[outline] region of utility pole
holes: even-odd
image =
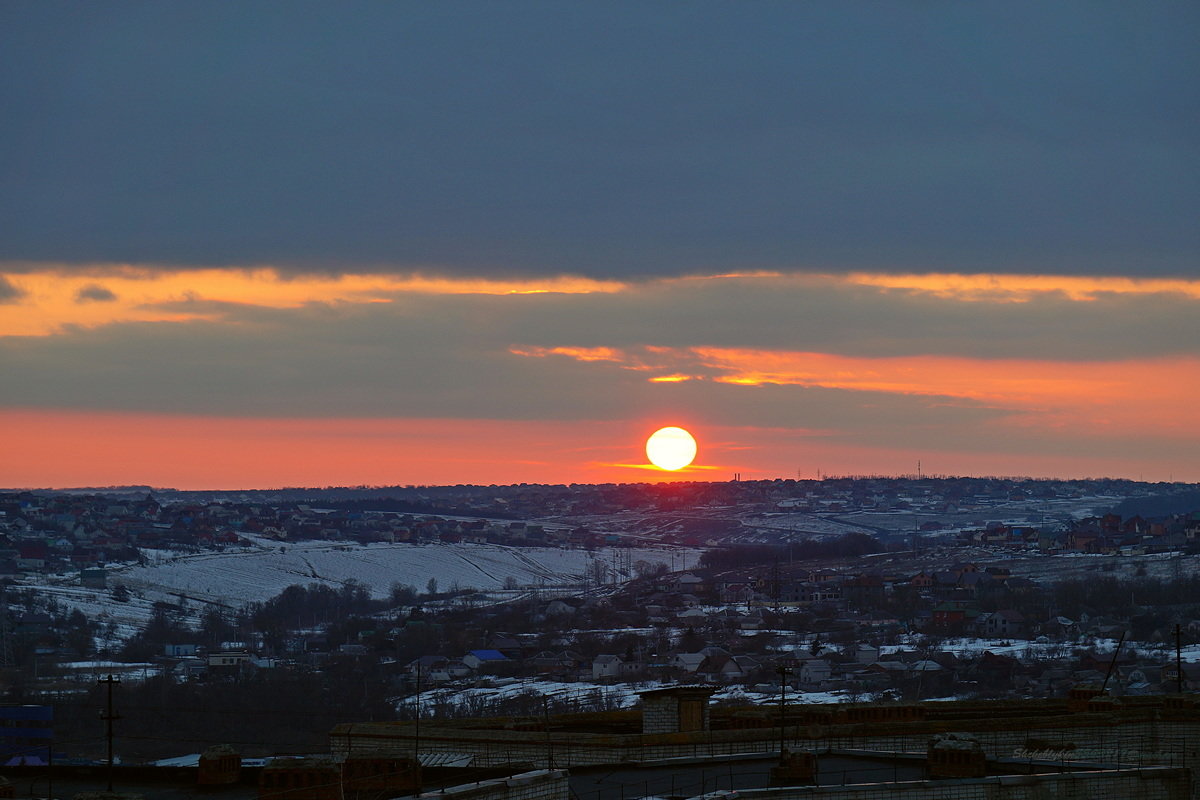
[[[1181,626],[1177,623],[1174,630],[1176,646],[1177,693],[1182,694],[1183,690],[1183,676],[1181,654]]]
[[[774,612],[778,615],[780,611],[780,599],[781,589],[779,565],[778,559],[776,559],[773,568],[773,587],[772,585],[774,604]]]
[[[420,732],[421,710],[421,664],[418,658],[416,669],[416,680],[415,684],[416,688],[415,702],[416,708],[413,755],[414,764],[419,767]]]
[[[120,680],[109,674],[104,678],[97,681],[98,685],[104,683],[107,687],[107,693],[106,712],[100,716],[106,723],[107,755],[107,791],[113,792],[113,782],[112,778],[114,762],[113,743],[113,721],[120,718],[113,710],[113,687],[120,684]]]
[[[543,706],[543,725],[545,730],[546,756],[546,769],[550,770],[554,769],[553,742],[551,737],[549,708],[548,703],[548,695],[542,694]]]
[[[785,717],[786,684],[788,668],[782,664],[776,668],[781,680],[780,708],[780,719],[779,723],[780,729],[780,752],[779,757],[781,766],[786,763]]]

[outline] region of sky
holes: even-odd
[[[89,4],[9,0],[0,16],[0,487],[142,485],[187,488],[750,479],[884,474],[1008,475],[1200,481],[1200,103],[1200,7],[1192,2],[506,2],[120,2]],[[643,441],[665,424],[687,427],[700,443],[695,465],[674,474],[648,466]]]

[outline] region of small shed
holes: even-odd
[[[649,691],[641,693],[644,734],[674,733],[705,730],[710,729],[709,701],[716,688],[707,686],[680,686]]]
[[[198,771],[197,784],[203,786],[217,786],[235,784],[240,780],[241,768],[241,756],[232,746],[226,744],[212,745],[202,753],[198,762]]]
[[[105,568],[101,567],[86,567],[81,569],[80,576],[80,580],[81,586],[88,588],[101,589],[107,589],[107,577]]]

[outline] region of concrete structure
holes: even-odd
[[[927,757],[929,778],[983,777],[987,775],[987,758],[978,740],[968,735],[957,733],[945,733],[937,736],[929,743]]]
[[[297,758],[293,759],[273,759],[259,773],[258,794],[259,800],[341,800],[342,793],[339,767],[332,760],[320,758]]]
[[[421,786],[421,769],[410,759],[381,757],[369,758],[332,759],[311,758],[279,758],[269,761],[259,774],[258,795],[261,800],[375,800],[382,797],[397,797],[418,792]]]
[[[375,800],[418,792],[421,787],[421,766],[409,758],[356,758],[344,760],[341,765],[342,800]]]
[[[815,784],[818,765],[818,759],[815,753],[808,751],[801,751],[796,753],[785,752],[782,756],[780,763],[771,770],[770,781],[772,786],[797,786]]]
[[[1008,775],[968,779],[916,781],[860,784],[841,786],[803,786],[712,792],[703,796],[703,800],[1044,800],[1185,800],[1191,796],[1191,774],[1187,769],[1161,767],[1134,769],[1105,769],[1092,771],[1025,775]]]
[[[215,786],[235,784],[240,780],[241,768],[241,755],[229,745],[215,745],[205,750],[201,755],[198,762],[197,784],[201,786]]]
[[[566,770],[538,770],[495,779],[487,780],[420,794],[419,800],[569,800],[569,788]]]
[[[716,690],[710,687],[688,686],[655,690],[641,693],[642,705],[642,732],[648,734],[667,734],[710,730],[710,719],[708,705],[709,699]]]

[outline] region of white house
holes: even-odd
[[[708,656],[703,652],[697,653],[678,653],[673,656],[671,662],[671,666],[689,672],[695,672]]]
[[[804,662],[801,667],[799,673],[799,681],[803,684],[813,685],[818,684],[829,679],[831,674],[831,668],[829,663],[823,659],[811,659]]]
[[[858,645],[855,650],[855,661],[860,664],[871,665],[879,660],[879,647],[864,643]]]
[[[601,654],[592,663],[592,679],[615,678],[621,678],[639,670],[639,665],[635,662],[627,662],[617,655]]]

